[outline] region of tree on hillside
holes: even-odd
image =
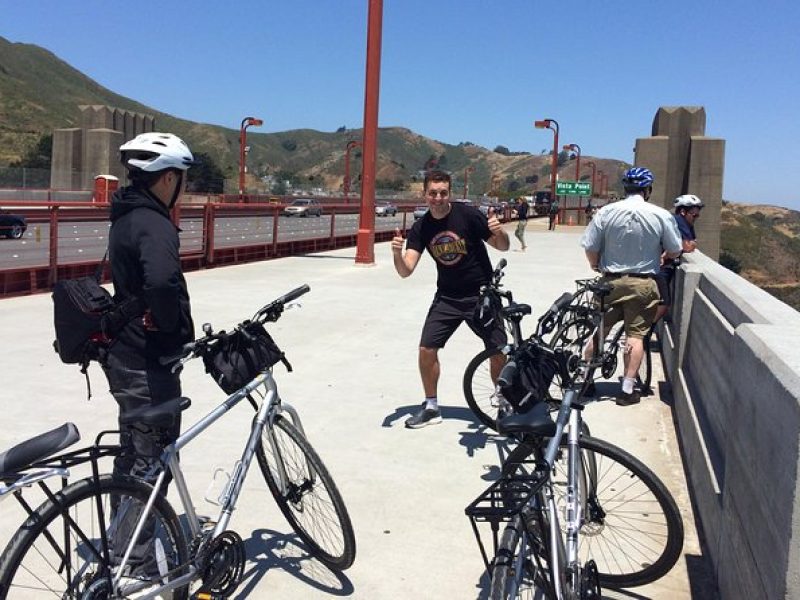
[[[187,190],[194,192],[223,193],[224,187],[225,174],[209,154],[202,152],[193,152],[194,159],[200,164],[188,170],[188,179]]]
[[[507,156],[511,154],[508,148],[504,146],[500,145],[499,145],[495,147],[493,151],[497,153]]]
[[[438,168],[438,159],[436,155],[431,154],[425,163],[424,162],[423,170],[427,171],[430,170]]]
[[[569,155],[567,152],[562,150],[558,155],[557,160],[557,166],[560,167],[564,165],[568,161]]]
[[[45,169],[50,169],[51,165],[52,149],[52,142],[53,138],[52,134],[44,134],[39,139],[36,145],[28,150],[26,154],[18,161],[11,163],[9,166],[13,168]]]
[[[739,274],[742,268],[741,261],[732,254],[728,252],[723,250],[720,254],[719,259],[719,264],[737,274]]]

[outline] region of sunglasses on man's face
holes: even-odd
[[[449,197],[450,192],[447,190],[430,190],[427,192],[427,196],[434,198],[438,197],[445,198]]]

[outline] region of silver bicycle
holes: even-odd
[[[583,397],[596,364],[566,349],[553,349],[541,340],[532,337],[525,342],[527,352],[541,355],[539,366],[549,362],[558,372],[564,392],[555,422],[543,398],[528,411],[506,417],[498,423],[498,431],[519,441],[503,462],[500,478],[466,508],[486,567],[491,577],[490,599],[547,598],[554,600],[598,600],[603,587],[629,587],[647,584],[666,574],[679,558],[683,542],[683,527],[677,505],[665,486],[650,469],[624,450],[583,433],[582,421]],[[490,523],[495,554],[490,560],[478,530],[478,523]],[[501,385],[516,378],[519,363],[510,359],[499,376]],[[506,525],[500,536],[500,524]]]
[[[244,575],[245,547],[241,537],[228,527],[254,456],[273,496],[309,552],[334,571],[352,566],[356,551],[355,537],[346,507],[327,469],[305,437],[297,411],[281,400],[270,366],[285,358],[262,325],[280,318],[285,305],[310,290],[303,285],[262,308],[254,317],[229,331],[214,333],[210,325],[204,325],[205,336],[187,345],[175,364],[202,356],[207,368],[224,390],[237,386],[220,405],[185,431],[174,443],[166,447],[158,460],[163,467],[151,485],[141,479],[100,474],[99,459],[120,454],[119,445],[101,445],[104,431],[90,448],[52,456],[80,439],[72,423],[29,440],[0,455],[0,499],[15,496],[29,516],[0,556],[0,598],[56,597],[95,600],[114,598],[188,598],[223,598],[232,595]],[[215,519],[199,519],[178,460],[178,453],[245,398],[256,411],[243,453],[224,480],[222,493],[214,501],[221,507]],[[121,416],[121,420],[161,428],[170,427],[176,413],[190,405],[188,399],[182,398]],[[164,495],[170,474],[185,515],[184,525]],[[26,501],[22,492],[36,483],[48,498],[35,510]],[[93,475],[66,486],[70,468],[90,462]],[[62,482],[60,488],[47,482],[53,478]]]

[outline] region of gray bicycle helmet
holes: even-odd
[[[701,199],[695,195],[689,194],[685,194],[677,197],[674,201],[674,206],[676,209],[681,208],[692,208],[694,207],[701,208],[705,207]]]

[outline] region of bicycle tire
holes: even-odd
[[[153,488],[140,480],[123,476],[101,475],[96,482],[91,477],[77,481],[54,494],[57,504],[48,499],[39,506],[13,536],[0,558],[0,598],[9,599],[39,597],[46,592],[61,598],[111,597],[110,581],[114,568],[109,554],[103,551],[100,530],[120,532],[120,527],[135,523],[139,513],[133,513],[133,521],[107,523],[113,501],[134,501],[133,510],[146,505]],[[152,590],[163,582],[167,571],[177,578],[181,573],[179,567],[188,563],[186,539],[175,512],[163,496],[158,495],[152,507],[154,539],[153,547],[142,550],[142,562],[151,561],[148,566],[157,570],[158,575],[146,575],[146,566],[134,567],[134,577],[126,577],[129,590],[124,593],[134,593],[131,582],[142,592]],[[184,600],[188,593],[188,585],[173,591],[173,598]],[[97,513],[98,503],[104,510],[102,524]],[[123,549],[127,547],[128,538],[116,547]],[[61,553],[70,560],[63,562]]]
[[[504,529],[492,567],[492,575],[489,593],[490,600],[501,600],[525,598],[550,598],[550,575],[544,568],[540,567],[541,561],[537,563],[532,551],[524,543],[529,539],[521,515],[516,515]],[[521,552],[526,552],[528,556],[519,557]]]
[[[579,439],[583,469],[586,473],[586,456],[590,456],[592,473],[586,478],[588,490],[581,490],[584,509],[581,526],[580,564],[584,564],[590,559],[594,559],[598,567],[600,583],[605,587],[634,587],[648,584],[662,577],[675,565],[682,551],[684,535],[682,519],[676,503],[664,484],[646,465],[619,447],[599,439],[586,436]],[[566,480],[566,464],[556,462],[554,477],[555,481]],[[562,456],[566,456],[566,437],[561,442]],[[557,496],[557,503],[561,508],[566,499]],[[554,489],[559,490],[559,485],[554,482]]]
[[[314,556],[331,569],[340,571],[349,568],[354,563],[356,552],[356,543],[351,521],[343,500],[334,482],[319,456],[303,435],[283,415],[277,415],[274,422],[275,445],[286,468],[288,483],[288,488],[285,494],[280,490],[277,463],[266,426],[256,450],[258,462],[269,489],[286,519]],[[337,531],[332,531],[324,527],[335,527]],[[318,497],[319,492],[325,496]]]
[[[496,396],[496,385],[491,376],[490,366],[492,357],[504,354],[500,348],[490,348],[479,352],[468,364],[463,375],[463,388],[464,396],[468,406],[483,425],[495,431],[498,409],[498,402]]]

